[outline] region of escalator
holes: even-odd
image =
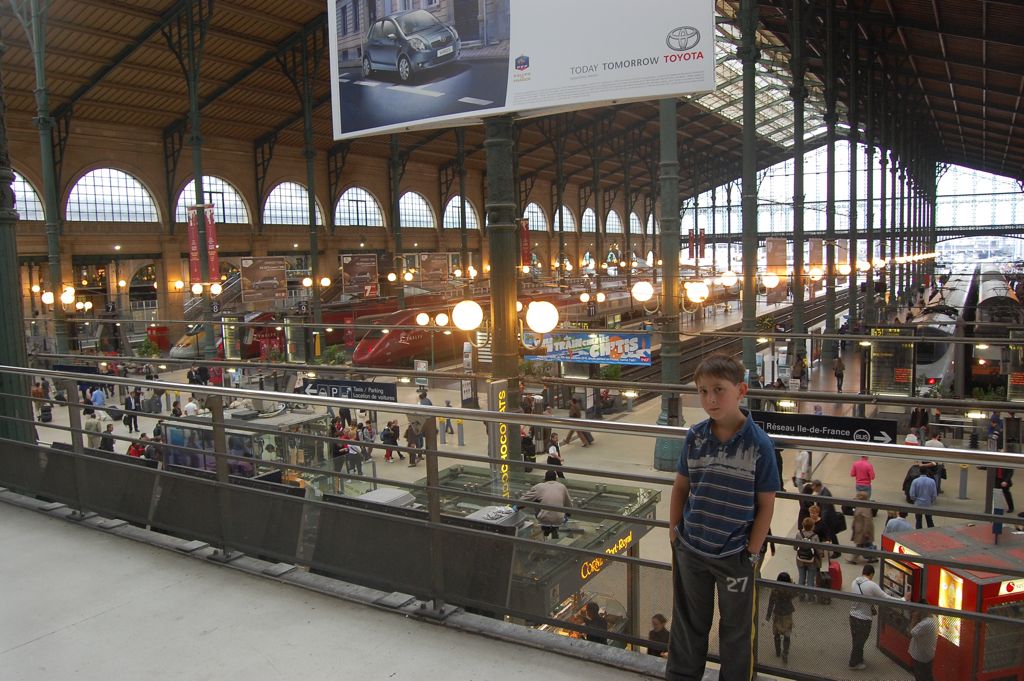
[[[220,305],[222,312],[239,300],[241,293],[241,277],[239,272],[233,272],[222,284],[222,293],[216,299]],[[201,297],[195,296],[186,301],[184,308],[184,319],[187,321],[195,321],[199,319],[201,311]]]

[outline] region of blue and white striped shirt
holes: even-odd
[[[728,442],[722,443],[713,435],[711,418],[692,427],[685,441],[677,467],[677,472],[690,480],[690,492],[684,508],[681,539],[688,548],[699,554],[710,557],[727,557],[745,549],[756,510],[756,493],[780,491],[780,481],[774,446],[767,434],[748,415],[745,423]]]

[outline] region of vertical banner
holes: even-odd
[[[783,302],[786,297],[788,272],[787,261],[787,251],[788,243],[786,238],[769,238],[765,239],[766,247],[766,272],[778,275],[780,283],[772,289],[767,289],[766,302],[772,304]]]
[[[706,256],[706,229],[699,229],[699,258],[703,260]]]
[[[824,272],[823,251],[823,240],[818,238],[808,240],[808,246],[809,250],[807,262],[809,272],[817,267],[822,273]],[[824,279],[820,279],[815,281],[808,277],[809,289],[810,293],[809,298],[813,299],[819,291],[823,291],[823,285]]]
[[[850,260],[849,245],[849,240],[836,240],[836,255],[835,260],[837,272],[836,273],[837,276],[848,276],[841,274],[840,268],[845,264],[849,265],[851,268],[851,273],[855,268],[856,263]]]
[[[696,258],[696,252],[695,233],[693,229],[689,229],[688,250],[688,257],[691,261]]]
[[[521,267],[527,267],[532,266],[532,252],[530,244],[529,223],[529,218],[523,218],[518,221],[519,227],[520,249],[520,263]]]
[[[205,217],[206,237],[207,241],[206,245],[208,260],[210,281],[220,281],[220,273],[218,243],[215,220],[215,207],[211,203],[203,206]]]
[[[200,250],[198,223],[199,215],[197,206],[189,206],[187,209],[188,221],[189,263],[190,283],[197,283],[202,281],[199,248]]]
[[[510,484],[510,471],[507,463],[510,452],[510,430],[513,426],[505,422],[497,423],[487,423],[488,441],[488,456],[495,462],[491,464],[492,478],[492,493],[507,498],[511,497]],[[509,381],[505,379],[498,381],[494,381],[488,384],[488,410],[504,413],[508,411],[509,395]]]

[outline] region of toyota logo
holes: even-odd
[[[673,51],[682,52],[692,50],[700,41],[700,33],[697,28],[690,26],[681,26],[672,30],[667,34],[666,41],[667,46]]]

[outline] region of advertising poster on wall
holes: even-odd
[[[378,283],[378,262],[376,254],[344,254],[340,256],[341,274],[343,281],[343,291],[347,293],[356,292],[364,292],[367,286]]]
[[[211,204],[187,206],[187,229],[189,245],[189,264],[190,282],[194,283],[204,281],[201,274],[200,253],[200,248],[206,247],[211,280],[215,280],[219,272],[219,256],[215,217],[215,207]],[[201,208],[205,214],[206,244],[199,244],[199,218]]]
[[[418,257],[418,261],[419,265],[418,270],[421,282],[441,282],[446,281],[448,277],[450,254],[446,253],[421,253]]]
[[[436,0],[418,9],[397,0],[328,0],[334,136],[341,139],[413,129],[479,123],[484,117],[514,112],[533,115],[632,100],[647,100],[712,91],[715,83],[714,3],[709,0],[682,4],[676,0],[639,0],[629,4],[614,0]]]
[[[546,355],[526,356],[527,361],[566,362],[592,364],[651,365],[651,335],[644,333],[584,333],[554,333],[544,334],[540,339],[540,345],[546,349]]]
[[[284,257],[259,257],[251,258],[247,257],[241,259],[240,275],[241,279],[241,295],[243,303],[272,301],[286,299],[288,295],[287,278],[287,263]]]
[[[786,298],[788,279],[787,252],[788,243],[786,238],[768,238],[765,240],[766,246],[766,272],[778,275],[780,283],[773,288],[767,289],[767,302],[771,304],[783,302]]]

